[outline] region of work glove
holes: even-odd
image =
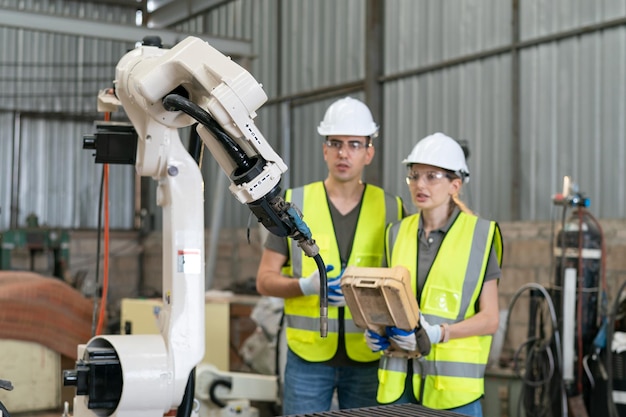
[[[441,327],[438,325],[433,325],[429,324],[420,312],[420,325],[424,330],[427,334],[431,344],[436,344],[440,342],[441,338]]]
[[[320,289],[320,279],[319,270],[315,270],[312,274],[307,277],[299,279],[299,284],[302,292],[304,296],[313,295],[319,295]],[[334,265],[326,265],[326,272],[328,273],[334,269]]]
[[[394,326],[387,326],[386,329],[387,336],[394,342],[396,346],[404,350],[409,351],[413,351],[417,350],[417,341],[415,331],[415,329],[409,331],[398,328]]]
[[[381,351],[386,349],[390,346],[390,342],[386,336],[382,336],[377,333],[367,329],[364,334],[368,346],[372,352],[376,352]]]
[[[431,349],[431,345],[428,334],[427,334],[425,329],[421,326],[415,329],[408,331],[392,326],[386,327],[386,332],[390,339],[398,347],[409,352],[419,352],[420,356],[425,356],[429,354]]]
[[[338,277],[332,279],[328,281],[328,304],[332,306],[342,307],[346,305],[346,302],[340,284],[343,273],[346,269],[342,269]]]

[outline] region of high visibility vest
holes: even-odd
[[[302,358],[311,362],[321,362],[331,360],[337,351],[340,325],[339,318],[339,307],[328,306],[328,331],[326,339],[320,336],[320,299],[318,295],[311,295],[285,299],[285,317],[287,342],[290,349]],[[386,225],[399,220],[402,216],[402,203],[399,197],[391,196],[378,186],[366,185],[358,218],[357,225],[347,265],[366,267],[381,267],[384,254],[384,237]],[[335,266],[334,270],[328,273],[329,280],[341,273],[341,261],[326,193],[323,182],[316,182],[305,186],[287,191],[285,199],[294,203],[302,212],[325,264]],[[345,339],[345,349],[349,358],[358,362],[371,362],[380,358],[380,352],[374,353],[367,346],[364,337],[364,330],[357,327],[354,323],[348,307],[345,308],[343,324]],[[318,269],[314,259],[305,256],[295,241],[289,238],[289,252],[290,264],[283,269],[283,274],[294,277],[306,277]]]
[[[422,315],[432,325],[459,322],[476,314],[476,304],[481,291],[492,245],[496,251],[499,266],[502,262],[502,238],[498,223],[461,212],[444,237],[427,277],[418,302]],[[424,383],[422,405],[435,409],[449,409],[467,404],[481,397],[484,392],[484,375],[491,344],[492,336],[472,336],[432,345],[431,352],[420,360],[413,360],[413,385],[415,398],[419,400],[423,373]],[[387,259],[391,259],[390,266],[403,265],[410,271],[412,287],[416,295],[417,280],[418,236],[419,214],[414,214],[387,230]],[[399,399],[404,390],[407,371],[407,360],[402,358],[387,358],[379,363],[379,386],[377,398],[380,403],[390,403]]]

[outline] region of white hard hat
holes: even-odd
[[[375,137],[378,132],[378,126],[374,121],[371,113],[368,107],[360,100],[349,97],[345,97],[336,101],[330,105],[318,127],[318,133],[323,136],[339,135],[352,136],[366,136]]]
[[[422,139],[415,145],[411,152],[402,163],[407,165],[416,164],[423,164],[430,165],[445,169],[453,172],[463,180],[463,182],[468,182],[470,174],[466,162],[465,156],[461,145],[455,140],[442,133],[437,132]]]

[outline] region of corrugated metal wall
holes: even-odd
[[[441,131],[455,138],[467,140],[470,147],[468,162],[471,176],[470,181],[463,189],[462,198],[475,211],[485,217],[493,218],[509,211],[510,203],[508,190],[511,183],[511,172],[503,169],[510,160],[510,113],[509,75],[510,60],[493,58],[488,62],[469,64],[442,71],[390,82],[385,85],[385,138],[383,142],[385,155],[385,188],[401,195],[409,205],[411,200],[404,178],[406,174],[406,167],[401,164],[419,139],[431,133]]]
[[[548,220],[552,215],[551,195],[561,190],[562,176],[569,175],[591,199],[593,213],[600,218],[622,218],[626,216],[626,125],[626,3],[622,0],[527,0],[519,2],[519,15],[512,12],[513,1],[488,0],[385,0],[384,74],[380,79],[384,94],[383,134],[376,144],[382,157],[382,185],[410,201],[403,180],[405,173],[400,163],[417,139],[438,130],[469,142],[472,179],[464,191],[464,199],[481,215],[499,220]],[[316,128],[328,104],[346,92],[364,100],[360,86],[365,76],[365,19],[367,2],[360,0],[236,0],[176,26],[188,32],[251,40],[256,57],[249,62],[242,62],[263,85],[271,100],[258,111],[257,124],[271,145],[281,154],[290,167],[282,182],[288,186],[321,179],[326,175]],[[119,43],[40,34],[0,27],[0,101],[2,126],[13,127],[13,110],[31,111],[94,112],[96,91],[113,78],[115,65],[128,46]],[[249,211],[218,186],[218,166],[208,154],[202,163],[206,181],[207,225],[216,199],[223,199],[223,227],[242,227],[248,222]],[[74,2],[16,1],[3,4],[72,15],[98,16],[111,21],[134,21],[134,11]],[[20,206],[48,212],[53,221],[89,227],[95,201],[82,203],[69,215],[60,208],[76,205],[68,192],[55,192],[57,204],[21,196]],[[31,116],[21,118],[22,131],[36,136],[21,139],[38,143],[49,135],[79,138],[88,121],[84,118],[55,122]],[[125,177],[119,179],[120,199],[131,208],[116,218],[120,227],[132,226],[132,182]],[[4,127],[0,146],[3,177],[12,172],[3,165],[11,161],[13,135]],[[7,224],[11,188],[7,180],[0,184],[1,227]],[[75,190],[99,186],[96,167],[76,180]],[[42,168],[48,175],[28,174],[32,178],[50,178],[59,171],[58,162],[46,157]],[[60,145],[75,166],[84,163],[84,151],[72,151],[70,142]],[[67,179],[73,174],[64,166],[59,176]],[[44,99],[35,96],[42,91],[52,93]],[[35,162],[41,156],[21,156]]]
[[[271,101],[259,110],[256,122],[264,136],[290,167],[281,184],[281,188],[325,178],[326,167],[321,156],[321,139],[315,130],[326,108],[334,100],[328,99],[311,102],[295,101],[299,94],[361,79],[364,73],[363,64],[364,2],[357,0],[337,2],[331,0],[315,1],[244,0],[231,2],[208,13],[176,26],[177,31],[202,31],[210,35],[251,40],[256,56],[250,63],[242,62],[263,86]],[[229,194],[225,194],[218,181],[223,181],[217,175],[223,175],[210,155],[204,159],[205,196],[208,203],[204,224],[210,225],[215,199],[222,199],[222,227],[242,227],[249,223],[250,211]],[[339,24],[347,20],[349,24]],[[285,116],[284,105],[288,109]],[[289,100],[282,101],[281,96]]]
[[[437,1],[385,0],[384,89],[383,135],[376,144],[383,153],[383,185],[411,202],[403,179],[405,172],[400,163],[418,139],[437,130],[469,142],[472,179],[464,190],[464,200],[481,215],[499,220],[545,220],[555,216],[551,196],[561,190],[563,176],[569,175],[591,199],[593,212],[604,218],[625,217],[625,115],[626,5],[622,0],[588,1],[519,1],[519,15],[514,14],[511,3],[497,0]],[[270,97],[285,98],[290,116],[280,118],[280,106],[263,107],[275,115],[260,120],[277,120],[287,125],[288,148],[272,141],[290,165],[289,183],[295,185],[325,177],[326,170],[320,155],[315,128],[331,100],[324,88],[335,85],[338,89],[364,78],[365,2],[266,1],[260,6],[238,1],[210,13],[206,19],[228,20],[226,10],[255,10],[255,16],[270,16],[265,20],[254,20],[251,25],[280,33],[276,50],[254,38],[267,39],[253,28],[253,50],[261,52],[251,67],[254,75],[263,81]],[[275,24],[273,7],[277,7],[282,20]],[[277,80],[267,73],[273,71],[280,75]],[[362,92],[353,94],[363,100]]]
[[[591,210],[598,216],[604,218],[622,218],[626,216],[625,194],[626,128],[625,124],[626,108],[626,3],[622,1],[610,1],[592,2],[580,1],[535,2],[531,5],[521,4],[521,39],[526,42],[540,36],[545,37],[543,42],[523,49],[520,54],[521,76],[520,137],[523,173],[521,193],[524,219],[546,218],[550,209],[550,192],[560,192],[563,175],[571,175],[591,200]]]
[[[409,206],[411,201],[404,179],[406,168],[400,164],[419,139],[429,134],[440,131],[458,139],[467,140],[470,148],[468,163],[472,180],[463,188],[462,197],[471,208],[484,217],[505,220],[510,210],[511,171],[506,168],[511,159],[511,58],[507,53],[480,59],[456,60],[510,44],[511,33],[510,24],[511,19],[510,2],[475,0],[460,2],[391,1],[387,3],[385,26],[385,76],[389,79],[385,82],[384,151],[384,187],[401,195]]]
[[[20,216],[29,214],[29,210],[37,214],[41,224],[69,226],[73,228],[88,227],[95,227],[97,223],[97,205],[103,166],[94,164],[93,151],[83,150],[81,145],[83,132],[89,132],[92,125],[88,123],[79,124],[33,119],[24,121],[22,137],[31,139],[22,142],[20,157]],[[126,222],[134,216],[132,202],[134,182],[134,167],[115,165],[110,167],[110,192],[111,227],[129,227],[133,224]]]
[[[0,118],[2,125],[0,152],[2,180],[0,184],[1,228],[24,226],[26,217],[32,213],[37,215],[40,223],[55,227],[92,228],[97,225],[98,204],[102,167],[94,163],[93,153],[82,149],[82,135],[94,133],[93,121],[103,116],[96,112],[96,97],[99,90],[111,86],[117,61],[133,45],[128,43],[11,28],[0,27]],[[112,22],[133,24],[135,17],[134,9],[93,4],[88,2],[31,0],[27,1],[4,1],[2,7]],[[111,168],[111,228],[131,228],[133,224],[134,167],[115,166]],[[19,168],[19,180],[9,180],[13,171]],[[11,225],[11,200],[16,211]],[[17,195],[17,200],[10,199],[12,194]]]

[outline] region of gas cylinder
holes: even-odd
[[[598,315],[598,301],[600,290],[599,285],[602,263],[602,233],[595,218],[581,205],[573,209],[557,234],[554,244],[555,278],[553,292],[556,311],[560,316],[559,325],[563,340],[563,357],[564,379],[568,397],[579,395],[584,388],[582,365],[583,358],[593,350],[593,340],[599,330]],[[568,369],[573,370],[568,379]],[[567,355],[567,348],[572,352]]]

